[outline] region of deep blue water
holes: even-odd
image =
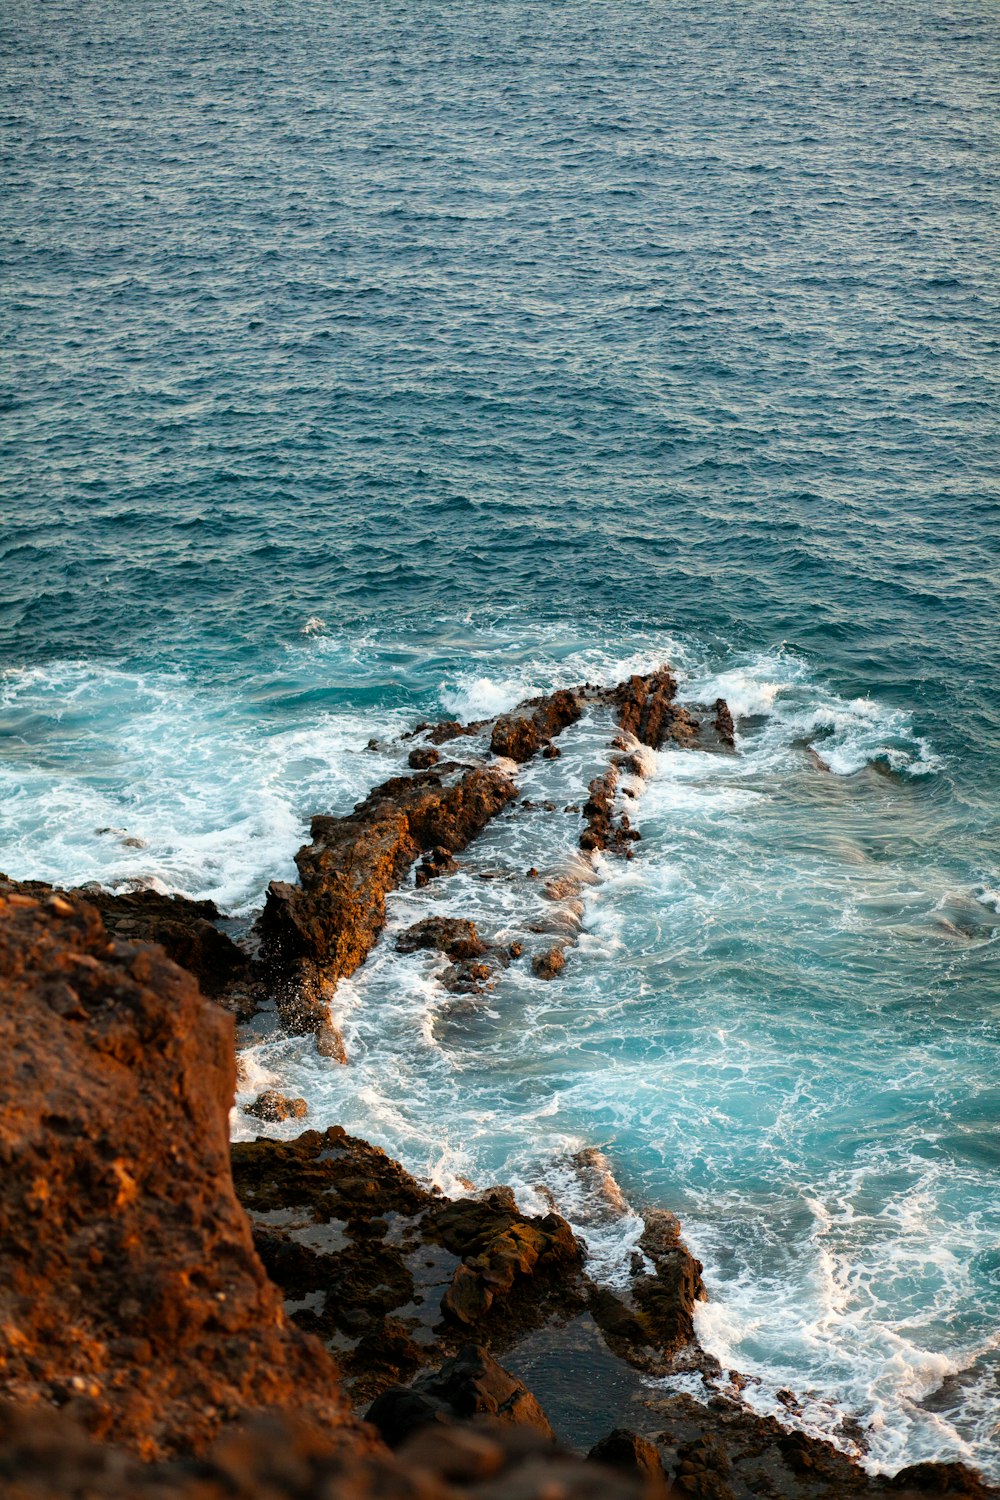
[[[494,712],[528,692],[670,658],[693,699],[723,690],[743,715],[737,761],[664,752],[638,800],[641,851],[629,869],[601,866],[564,981],[548,988],[513,971],[474,1025],[449,1020],[431,962],[380,952],[343,996],[352,1067],[338,1072],[297,1043],[263,1042],[254,1065],[307,1093],[315,1121],[340,1119],[441,1180],[511,1178],[528,1202],[546,1182],[614,1277],[635,1223],[605,1223],[565,1165],[566,1152],[596,1144],[633,1201],[678,1208],[709,1272],[702,1336],[730,1363],[761,1376],[760,1403],[790,1384],[825,1431],[847,1410],[869,1423],[872,1461],[891,1469],[925,1455],[958,1455],[998,1470],[1000,903],[997,403],[999,18],[992,4],[490,4],[9,4],[0,18],[3,76],[0,694],[0,862],[12,875],[115,884],[150,877],[248,916],[289,863],[311,812],[345,807],[396,760],[363,751],[367,739],[434,712]],[[462,878],[394,904],[394,924],[429,902],[513,931],[542,900],[519,878],[501,885]],[[563,814],[496,826],[471,862],[565,865],[577,826]],[[563,761],[528,771],[524,787],[571,802],[600,762],[607,727],[593,722],[568,735]]]

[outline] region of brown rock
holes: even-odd
[[[454,959],[474,959],[488,952],[488,946],[480,940],[474,923],[464,919],[433,917],[419,921],[397,937],[396,944],[397,951],[411,953],[420,949],[435,949]]]
[[[420,851],[462,849],[517,793],[511,781],[496,770],[473,769],[450,784],[431,771],[392,780],[377,788],[345,818],[318,816],[312,822],[312,844],[301,848],[295,860],[301,877],[298,885],[272,881],[259,923],[264,961],[280,983],[276,995],[283,1024],[292,1031],[316,1031],[328,1017],[328,1003],[339,979],[353,973],[371,950],[385,923],[385,893],[399,885]]]
[[[724,744],[731,748],[735,748],[735,730],[732,716],[725,699],[720,697],[715,702],[714,709],[715,713],[713,724]]]
[[[662,1490],[665,1486],[665,1475],[660,1455],[655,1445],[629,1429],[617,1428],[592,1447],[587,1456],[590,1461],[601,1463],[631,1477],[657,1482]]]
[[[644,677],[635,675],[617,687],[611,696],[616,707],[618,722],[622,729],[653,749],[659,749],[668,738],[687,745],[696,739],[699,726],[691,714],[674,702],[677,686],[676,680],[666,667]]]
[[[419,770],[429,769],[438,763],[441,757],[439,751],[431,746],[417,747],[409,753],[408,763],[411,768]]]
[[[303,1118],[308,1112],[308,1107],[305,1099],[300,1097],[290,1098],[275,1090],[265,1090],[249,1105],[244,1106],[244,1113],[267,1122],[282,1122],[291,1118]]]
[[[288,1405],[336,1428],[349,1422],[333,1364],[321,1346],[291,1326],[254,1250],[246,1217],[235,1200],[229,1168],[228,1113],[235,1086],[233,1017],[202,999],[192,978],[155,948],[111,939],[95,907],[70,899],[46,907],[0,884],[0,1330],[0,1395],[25,1403],[68,1405],[93,1434],[110,1434],[145,1456],[202,1450],[223,1423],[254,1407]]]
[[[547,743],[581,716],[582,704],[578,694],[565,690],[560,690],[550,696],[529,700],[511,714],[501,717],[494,726],[491,741],[491,750],[496,755],[506,757],[522,763],[532,758],[544,743],[550,758],[560,752]]]
[[[553,947],[542,953],[535,955],[532,960],[532,971],[537,977],[547,980],[555,978],[565,966],[565,954],[563,948],[555,944]]]

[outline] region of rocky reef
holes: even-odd
[[[630,1276],[611,1287],[598,1276],[583,1243],[540,1190],[541,1212],[525,1212],[503,1184],[451,1199],[340,1126],[228,1145],[235,1077],[234,1020],[271,992],[287,1028],[314,1033],[328,1058],[344,1058],[328,1005],[336,983],[362,964],[386,927],[386,895],[403,882],[446,878],[458,854],[519,796],[509,769],[559,751],[554,740],[592,707],[608,717],[608,759],[582,806],[579,867],[596,879],[601,851],[626,858],[638,835],[625,808],[650,754],[665,743],[732,754],[737,730],[722,699],[698,714],[676,702],[676,682],[667,669],[605,689],[585,683],[479,725],[419,725],[401,749],[413,773],[382,783],[346,817],[317,816],[297,858],[298,884],[272,883],[259,926],[260,956],[234,944],[213,906],[151,892],[74,894],[0,879],[0,1489],[10,1500],[348,1500],[398,1496],[421,1500],[604,1500],[670,1496],[709,1500],[838,1500],[842,1497],[979,1500],[999,1494],[960,1464],[919,1464],[891,1478],[871,1475],[847,1452],[750,1410],[740,1399],[742,1380],[699,1348],[694,1315],[707,1290],[677,1218],[663,1209],[631,1210],[599,1152],[583,1151],[562,1164],[605,1209],[638,1225]],[[521,945],[488,940],[469,919],[427,917],[393,934],[399,952],[440,954],[448,988],[471,993],[521,955]],[[250,1108],[266,1124],[300,1119],[306,1103],[266,1089]],[[558,979],[569,937],[531,958],[536,977]],[[580,875],[546,876],[548,899],[575,901]],[[437,746],[463,741],[467,762],[442,762]],[[655,1378],[681,1375],[694,1395],[673,1392]]]

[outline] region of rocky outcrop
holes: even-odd
[[[488,946],[480,939],[474,923],[468,920],[442,917],[436,917],[421,920],[400,934],[396,940],[397,952],[410,953],[423,949],[437,950],[453,959],[470,959],[480,957],[488,951]]]
[[[686,709],[674,702],[678,683],[666,667],[646,676],[634,675],[615,689],[611,695],[619,727],[643,744],[657,750],[669,739],[686,746],[697,739],[699,723]]]
[[[533,974],[537,977],[546,980],[551,980],[557,977],[565,967],[566,961],[564,947],[558,944],[546,950],[535,955],[532,959],[531,966]]]
[[[160,949],[111,938],[95,906],[54,893],[38,899],[6,883],[0,885],[0,1352],[0,1395],[23,1403],[65,1407],[94,1435],[113,1437],[146,1457],[202,1451],[224,1424],[253,1408],[290,1407],[345,1433],[353,1431],[328,1352],[286,1319],[280,1295],[267,1278],[231,1184],[227,1128],[235,1075],[233,1017],[202,998],[192,977],[167,959]]]
[[[340,1348],[354,1399],[364,1399],[456,1351],[472,1337],[488,1349],[500,1352],[522,1333],[553,1315],[569,1315],[585,1308],[582,1250],[565,1221],[554,1213],[533,1217],[520,1212],[509,1189],[492,1189],[476,1197],[451,1200],[425,1188],[382,1152],[334,1127],[323,1133],[310,1131],[289,1142],[262,1139],[233,1146],[233,1171],[238,1193],[256,1223],[255,1242],[270,1275],[301,1310],[294,1314],[299,1324]]]
[[[223,917],[213,901],[195,901],[180,895],[167,895],[150,889],[114,894],[92,884],[75,891],[58,890],[42,882],[12,882],[0,877],[10,887],[43,901],[55,893],[71,899],[80,896],[99,911],[108,933],[133,943],[160,943],[171,959],[196,977],[203,994],[224,1001],[229,1009],[244,1010],[247,1002],[246,992],[253,987],[254,965],[240,947],[216,925]]]
[[[293,1118],[302,1119],[309,1112],[306,1100],[300,1097],[288,1097],[275,1090],[266,1090],[261,1093],[249,1104],[243,1107],[243,1113],[266,1122],[282,1122]]]
[[[536,1399],[520,1380],[510,1374],[481,1346],[465,1345],[436,1371],[423,1373],[408,1387],[393,1387],[378,1397],[365,1415],[391,1448],[398,1448],[420,1428],[442,1424],[446,1425],[486,1416],[496,1425],[529,1428],[551,1441],[556,1441],[552,1428]]]
[[[725,699],[720,697],[714,703],[714,727],[723,743],[729,748],[735,748],[735,728],[731,712]]]
[[[317,816],[310,825],[312,842],[297,853],[298,885],[272,881],[259,923],[263,959],[272,977],[282,1023],[291,1031],[320,1032],[329,1027],[329,1003],[338,981],[354,972],[373,947],[386,922],[386,893],[400,884],[420,852],[441,851],[446,858],[465,847],[517,793],[513,783],[498,770],[474,768],[453,781],[431,771],[393,779],[378,787],[346,817]]]
[[[561,690],[549,696],[528,700],[511,714],[501,717],[494,726],[491,739],[491,749],[493,753],[522,763],[528,761],[544,746],[548,749],[554,737],[580,718],[583,704],[579,693]]]

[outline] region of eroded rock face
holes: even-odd
[[[579,719],[582,711],[582,703],[578,693],[562,689],[551,695],[526,702],[511,714],[501,717],[494,726],[491,739],[491,750],[496,755],[506,757],[522,763],[527,761],[564,729]]]
[[[684,745],[697,738],[698,723],[686,710],[674,702],[677,688],[677,681],[666,667],[646,676],[634,675],[615,689],[612,695],[620,727],[644,744],[658,750],[668,738]]]
[[[378,787],[346,817],[314,817],[311,827],[312,841],[296,855],[300,884],[272,882],[259,923],[263,958],[274,978],[279,1012],[287,1029],[300,1032],[319,1031],[328,1021],[328,1005],[338,981],[354,972],[370,951],[385,925],[385,894],[399,885],[421,851],[442,851],[445,857],[463,848],[517,794],[513,783],[497,770],[475,768],[451,782],[432,772],[393,779]]]
[[[249,1225],[232,1192],[227,1127],[235,1076],[233,1018],[202,998],[193,979],[157,949],[112,939],[95,907],[54,893],[42,901],[0,882],[0,1340],[0,1395],[20,1402],[68,1407],[90,1432],[122,1442],[146,1457],[202,1450],[225,1423],[253,1408],[290,1406],[336,1428],[352,1431],[330,1356],[289,1321],[253,1247]]]

